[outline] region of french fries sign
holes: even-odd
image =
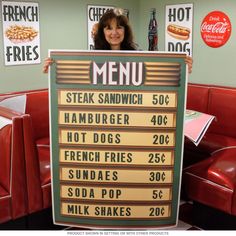
[[[4,57],[6,66],[16,65],[31,64],[36,64],[40,63],[40,49],[39,10],[39,3],[28,2],[24,2],[20,1],[19,2],[11,1],[2,1],[1,5],[2,9],[3,38],[4,44]]]
[[[183,131],[186,76],[185,54],[144,52],[54,51],[48,55],[54,60],[50,72],[51,152],[53,195],[53,214],[55,224],[68,225],[89,228],[115,229],[158,228],[174,227],[177,223],[182,159]]]

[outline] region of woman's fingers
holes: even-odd
[[[185,62],[188,66],[188,72],[191,73],[192,71],[193,60],[192,57],[188,56],[186,56],[185,61]]]
[[[44,73],[48,73],[49,66],[53,63],[53,60],[50,58],[46,58],[44,61],[43,71]]]

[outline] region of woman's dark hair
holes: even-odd
[[[104,33],[104,28],[108,26],[113,19],[116,19],[117,23],[118,26],[122,26],[125,30],[124,39],[121,44],[121,50],[136,50],[136,45],[133,41],[133,35],[131,27],[130,27],[128,18],[124,15],[123,15],[121,10],[119,9],[111,9],[106,12],[101,18],[99,22],[98,27],[97,33],[94,40],[95,48],[97,50],[111,50],[110,44],[106,41]]]

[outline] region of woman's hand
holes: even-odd
[[[50,58],[46,58],[44,61],[43,71],[44,73],[48,73],[49,66],[53,63],[53,60]]]
[[[188,56],[186,56],[185,61],[186,65],[187,63],[189,75],[192,71],[192,67],[193,61],[192,57]]]

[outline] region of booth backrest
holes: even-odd
[[[215,123],[214,121],[210,127],[209,131],[212,132],[219,134],[236,138],[236,124],[235,120],[236,114],[236,88],[229,88],[221,87],[223,88],[217,87],[212,87],[214,88],[210,88],[209,92],[208,111],[209,114],[213,114],[216,118]]]
[[[35,139],[41,139],[39,138],[49,137],[49,109],[48,94],[48,90],[42,90],[44,91],[39,91],[31,92],[27,94],[26,105],[26,109],[25,113],[30,115],[31,117],[34,134]]]
[[[6,99],[16,96],[22,95],[26,95],[26,103],[25,114],[29,114],[31,116],[32,124],[34,131],[34,136],[36,140],[39,139],[46,137],[49,137],[49,110],[48,93],[48,89],[41,89],[37,90],[34,90],[17,92],[2,94],[0,94],[0,102]]]
[[[209,93],[209,87],[202,86],[197,84],[190,84],[188,85],[187,98],[187,108],[193,110],[199,111],[205,113],[207,113],[208,103],[207,104]]]
[[[0,128],[0,184],[6,191],[10,192],[10,182],[12,171],[12,165],[13,149],[13,139],[12,132],[16,132],[13,129],[13,125],[15,128],[14,117],[15,117],[22,115],[19,113],[1,106],[0,107],[0,116],[5,119],[6,119],[10,120],[8,124]],[[0,95],[0,99],[5,96]]]
[[[2,186],[3,187],[5,191],[10,192],[10,184],[11,158],[11,139],[12,125],[10,124],[0,129],[0,163],[1,167],[0,174],[0,186]]]
[[[236,137],[236,124],[235,120],[236,114],[236,88],[227,87],[221,86],[208,85],[200,84],[194,84],[188,83],[187,102],[187,109],[190,109],[206,113],[215,116],[216,118],[209,127],[208,132],[232,137]]]
[[[19,218],[27,214],[27,193],[25,165],[24,157],[23,132],[23,124],[22,113],[18,113],[5,107],[0,106],[1,125],[0,132],[0,223],[5,222],[11,219]]]

